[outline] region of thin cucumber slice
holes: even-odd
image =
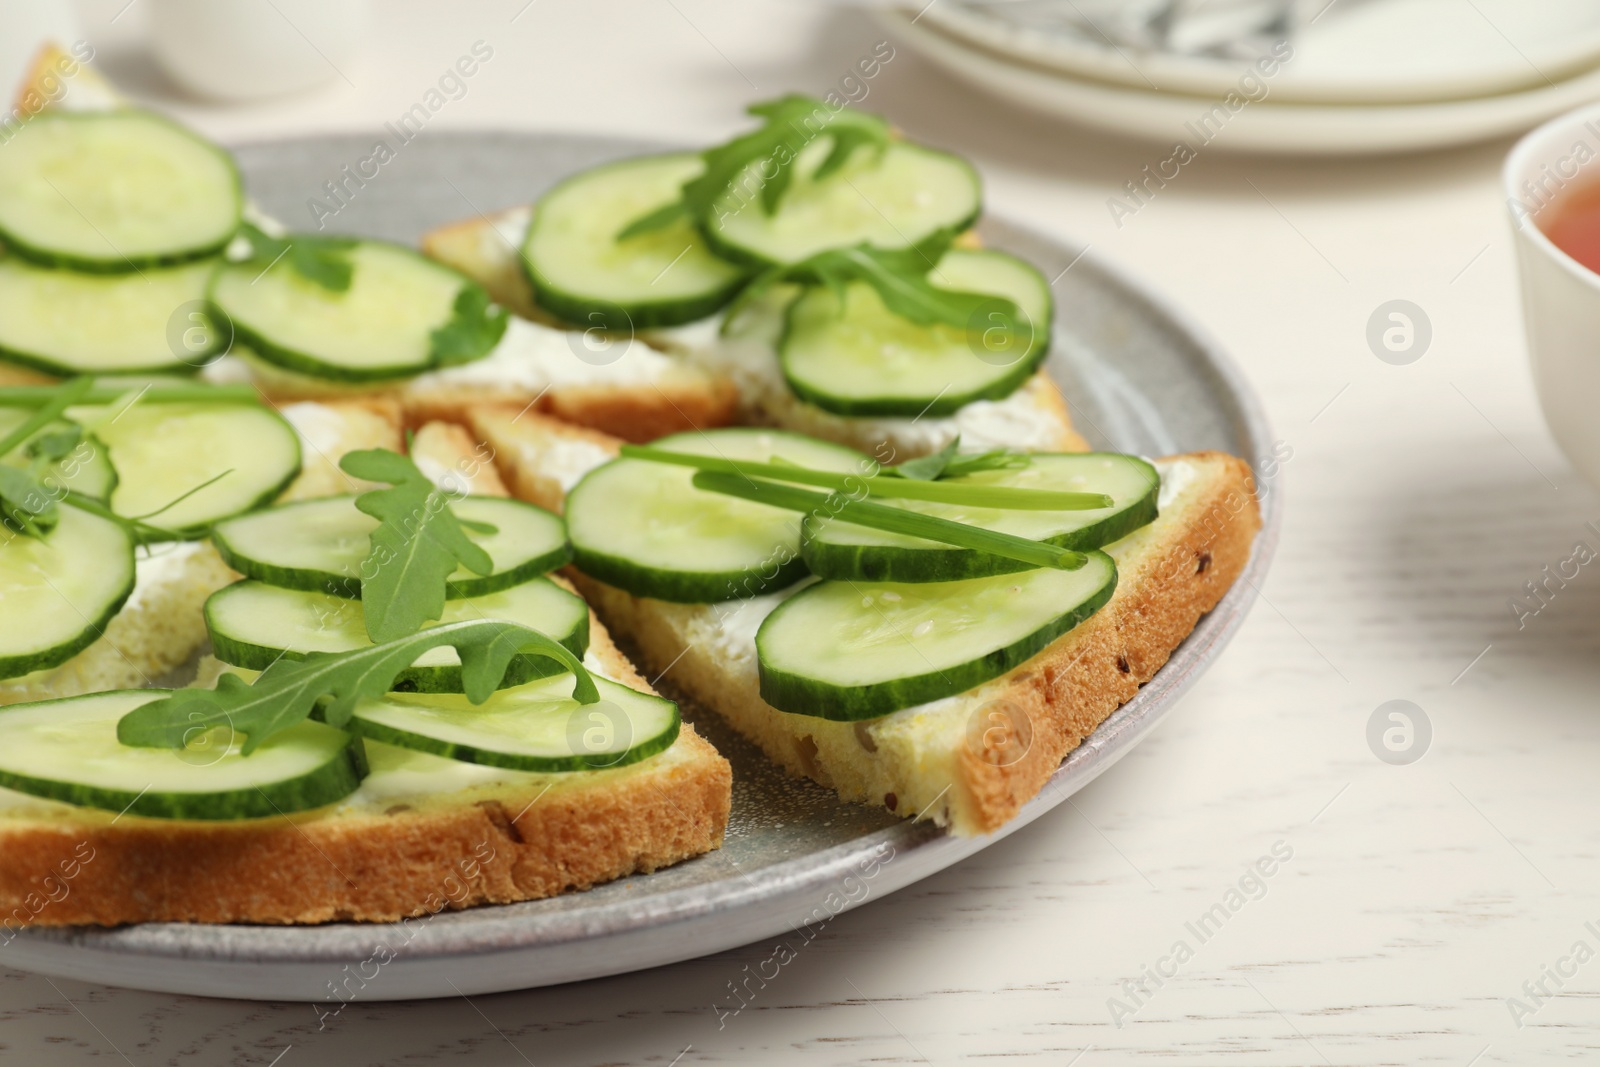
[[[370,536],[378,520],[356,509],[354,495],[295,502],[251,513],[217,524],[211,538],[225,561],[240,574],[283,588],[323,592],[346,597],[359,597],[363,563],[370,550]],[[449,504],[456,517],[494,526],[492,535],[467,530],[467,535],[486,550],[494,564],[493,573],[482,577],[461,566],[448,581],[447,596],[452,599],[482,596],[519,585],[567,563],[572,558],[561,518],[533,505],[507,498],[465,497]]]
[[[473,763],[530,772],[565,772],[612,768],[637,762],[670,748],[680,730],[678,707],[670,701],[595,676],[600,702],[583,706],[572,699],[573,675],[565,673],[496,692],[482,704],[472,705],[464,696],[391,694],[384,699],[364,702],[356,708],[350,727],[369,739]]]
[[[43,538],[26,537],[0,525],[0,678],[10,678],[58,666],[95,641],[132,593],[135,579],[134,545],[128,533],[118,524],[68,505],[61,505],[58,524]]]
[[[218,317],[231,322],[237,339],[265,361],[293,371],[335,381],[364,382],[416,375],[435,366],[434,332],[450,324],[456,316],[456,302],[464,290],[477,288],[467,277],[399,245],[363,239],[346,253],[353,268],[348,290],[332,291],[302,276],[288,262],[280,262],[264,270],[249,264],[226,264],[214,275],[209,296]]]
[[[19,468],[31,468],[31,460],[27,453],[28,446],[49,435],[77,431],[82,435],[69,454],[50,466],[42,475],[41,482],[50,492],[59,493],[63,488],[105,501],[117,483],[117,476],[106,446],[93,435],[85,433],[72,422],[64,419],[50,423],[41,429],[22,446],[7,454],[0,462]],[[5,437],[29,418],[32,412],[26,409],[0,408],[0,438]]]
[[[1049,350],[1052,304],[1048,283],[1034,267],[1002,252],[953,250],[945,254],[929,278],[938,288],[990,294],[1012,300],[1023,313],[1024,328],[1015,331],[1005,327],[999,309],[975,314],[965,328],[941,324],[919,325],[890,312],[872,286],[860,281],[843,287],[844,302],[829,287],[811,287],[789,307],[779,354],[784,376],[795,394],[826,411],[851,416],[944,417],[979,399],[1003,399],[1027,381]]]
[[[16,254],[50,265],[95,272],[119,273],[198,258],[220,251],[238,229],[243,204],[239,175],[228,153],[174,123],[151,112],[129,109],[103,112],[46,111],[32,116],[0,153],[0,239]]]
[[[869,148],[858,149],[844,167],[819,182],[810,177],[831,151],[832,139],[822,135],[801,151],[795,163],[795,177],[773,214],[766,214],[760,199],[762,159],[751,163],[699,223],[711,249],[735,262],[759,266],[798,262],[821,251],[867,243],[886,249],[917,247],[936,260],[955,236],[973,224],[982,208],[981,182],[974,168],[960,157],[902,141],[891,142],[881,154]]]
[[[223,343],[223,333],[213,328],[201,305],[215,261],[207,260],[164,269],[148,268],[138,273],[108,275],[44,268],[13,257],[0,260],[0,358],[56,375],[153,372],[190,369],[203,365]]]
[[[521,253],[537,302],[555,315],[581,326],[623,330],[672,326],[704,318],[728,303],[743,283],[747,272],[712,253],[688,218],[619,242],[616,235],[634,220],[679,199],[681,186],[704,170],[699,154],[682,153],[629,159],[585,171],[556,185],[536,203]]]
[[[131,815],[161,818],[221,821],[280,816],[333,803],[355,791],[368,771],[360,736],[316,722],[303,722],[267,739],[247,758],[240,751],[244,738],[221,728],[197,736],[181,750],[127,747],[117,741],[117,721],[136,708],[169,694],[162,689],[114,691],[19,705],[0,710],[0,786],[54,800]]]
[[[590,472],[568,494],[565,511],[576,566],[590,576],[634,594],[668,601],[702,603],[742,598],[786,587],[807,573],[798,553],[801,514],[693,488],[693,469],[620,458]],[[663,449],[766,462],[778,457],[807,467],[859,473],[872,466],[867,457],[848,448],[777,430],[724,429],[673,435],[654,442]]]
[[[308,653],[349,651],[370,646],[360,602],[323,593],[284,589],[248,579],[223,588],[208,598],[204,613],[216,656],[228,664],[260,671],[281,657],[302,658]],[[440,623],[474,619],[498,619],[522,624],[550,636],[581,658],[589,642],[589,614],[586,602],[547,579],[540,578],[488,596],[448,601]],[[426,652],[400,675],[396,690],[435,693],[462,693],[461,665],[455,648],[443,647]],[[518,656],[507,669],[503,685],[516,685],[560,671],[559,665],[546,657]]]
[[[819,582],[785,601],[761,624],[756,640],[762,698],[779,710],[837,720],[863,720],[967,691],[1018,666],[1100,609],[1113,595],[1118,575],[1111,557],[1095,550],[1084,567],[1073,571],[1038,569],[1017,574],[931,584]]]
[[[212,523],[258,507],[276,498],[301,470],[300,440],[287,420],[266,405],[244,402],[134,402],[101,408],[70,409],[68,413],[104,442],[120,479],[110,499],[114,511],[127,517],[149,517],[150,523],[188,538],[203,536]]]
[[[952,479],[949,483],[1067,491],[1102,492],[1114,498],[1113,507],[1079,512],[1009,510],[874,498],[877,502],[1077,550],[1088,550],[1108,545],[1156,519],[1160,477],[1152,465],[1139,457],[1110,453],[1035,454],[1026,468],[982,472]],[[868,528],[825,516],[807,516],[802,537],[802,557],[812,572],[823,578],[897,582],[944,582],[1026,570],[1027,564],[1007,558]]]

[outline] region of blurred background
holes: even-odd
[[[493,54],[431,113],[428,129],[558,130],[704,144],[739,130],[747,104],[785,92],[841,93],[923,141],[970,156],[984,176],[989,211],[1070,241],[1162,292],[1233,355],[1262,399],[1283,449],[1284,540],[1246,627],[1162,730],[1069,804],[959,866],[839,919],[759,1006],[723,1029],[708,1006],[763,946],[630,976],[461,1003],[357,1006],[322,1034],[308,1005],[246,1005],[61,984],[0,969],[5,1050],[22,1062],[237,1063],[444,1063],[461,1054],[496,1063],[952,1062],[990,1056],[1091,1067],[1145,1058],[1184,1064],[1524,1064],[1592,1056],[1600,964],[1570,964],[1576,941],[1600,950],[1600,895],[1593,876],[1600,826],[1592,769],[1600,748],[1600,581],[1585,568],[1530,615],[1515,607],[1580,542],[1600,548],[1600,504],[1546,429],[1530,374],[1502,164],[1516,137],[1545,119],[1600,98],[1600,5],[1473,0],[933,3],[894,7],[754,0],[512,0],[195,4],[158,0],[0,1],[0,81],[15,82],[41,36],[89,41],[99,70],[130,95],[229,145],[323,131],[378,133],[434,90],[455,60],[481,41]],[[1107,1007],[1259,855],[1281,840],[1294,854],[1266,894],[1121,1026]],[[1397,762],[1368,740],[1374,715],[1397,699],[1422,713],[1421,748]],[[265,59],[216,60],[240,28]]]

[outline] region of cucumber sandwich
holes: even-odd
[[[211,594],[203,614],[217,656],[213,688],[110,690],[0,709],[0,899],[44,872],[61,845],[86,840],[103,862],[84,866],[69,896],[38,922],[393,920],[420,913],[446,874],[467,885],[457,904],[532,899],[676,862],[719,845],[730,801],[728,765],[632,670],[569,587],[544,575],[571,555],[562,520],[536,506],[494,495],[465,495],[461,486],[498,487],[467,464],[459,429],[433,426],[413,437],[411,458],[387,449],[349,450],[339,465],[367,490],[249,510],[212,523],[211,538],[231,565],[250,575]],[[72,534],[73,505],[63,504],[50,536]],[[123,542],[96,552],[132,556]]]
[[[149,921],[290,922],[397,919],[436,910],[439,886],[462,883],[453,905],[533,899],[677,862],[719,846],[730,806],[730,768],[623,659],[570,586],[548,574],[572,553],[560,517],[507,496],[488,455],[459,426],[427,422],[410,399],[499,388],[567,334],[508,319],[469,278],[385,242],[287,234],[245,207],[231,160],[195,135],[102,93],[87,114],[46,108],[0,162],[0,365],[0,598],[0,871],[0,908],[22,925]],[[108,252],[43,194],[52,181],[82,195]],[[73,894],[36,908],[36,886],[74,854]],[[273,406],[258,389],[288,382]]]
[[[29,371],[46,375],[189,372],[199,369],[214,383],[255,385],[276,401],[335,399],[378,391],[395,394],[413,426],[465,405],[496,400],[568,415],[593,408],[595,397],[624,386],[650,389],[656,405],[648,411],[607,408],[594,417],[608,429],[648,435],[726,419],[734,398],[728,383],[630,340],[508,319],[479,284],[450,267],[390,242],[289,232],[247,204],[234,163],[223,149],[158,115],[125,104],[108,85],[94,80],[95,94],[69,94],[29,118],[29,135],[7,148],[0,170],[0,380]]]
[[[1031,265],[1002,252],[979,249],[968,231],[981,211],[981,185],[973,166],[956,156],[894,136],[882,117],[791,95],[751,107],[760,127],[699,153],[675,153],[623,159],[571,176],[529,205],[443,227],[424,236],[424,251],[481,282],[497,301],[522,316],[577,329],[640,337],[729,388],[735,404],[714,422],[715,403],[686,407],[681,393],[669,399],[704,427],[729,421],[794,430],[900,460],[935,452],[959,435],[971,446],[1056,450],[1082,448],[1058,390],[1037,370],[1048,350],[1053,304],[1047,281]],[[670,406],[644,383],[623,386],[560,414],[568,421],[614,432],[613,411]]]
[[[1067,753],[1150,678],[1241,572],[1260,521],[1248,467],[1230,455],[1197,453],[1154,461],[1107,453],[944,452],[890,469],[836,444],[773,430],[731,429],[668,437],[641,449],[536,415],[484,412],[472,426],[502,456],[510,484],[547,507],[565,509],[579,588],[612,630],[632,642],[665,684],[717,712],[783,767],[837,789],[843,798],[934,821],[962,834],[994,831],[1036,794]]]

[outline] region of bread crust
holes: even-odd
[[[687,647],[658,604],[570,571],[573,583],[612,627],[638,648],[643,663],[694,699],[704,702],[784,769],[837,790],[845,800],[884,805],[899,814],[947,821],[959,834],[991,833],[1012,819],[1026,802],[1036,796],[1067,755],[1156,674],[1204,614],[1213,609],[1243,570],[1261,522],[1249,466],[1223,453],[1203,452],[1180,458],[1216,469],[1194,513],[1156,559],[1119,575],[1118,591],[1103,609],[1014,670],[973,690],[973,714],[960,738],[946,748],[921,751],[922,772],[937,765],[947,777],[951,796],[919,798],[900,786],[892,760],[868,785],[844,775],[844,765],[834,761],[841,748],[861,760],[862,733],[849,724],[778,712],[728,678],[720,656]]]
[[[47,41],[37,49],[13,100],[13,112],[24,119],[60,105],[74,84],[82,86],[83,92],[100,97],[89,106],[111,107],[124,99],[109,82],[95,70],[86,66],[53,41]]]
[[[398,403],[390,396],[326,398],[278,404],[279,410],[294,426],[302,441],[302,471],[279,498],[280,503],[359,491],[368,486],[344,472],[338,464],[344,454],[353,450],[379,448],[401,451],[405,448]]]
[[[725,426],[733,421],[739,395],[730,380],[686,367],[680,380],[628,385],[555,385],[536,394],[509,395],[506,389],[490,387],[456,387],[403,390],[399,395],[406,424],[413,427],[434,420],[470,425],[473,412],[487,407],[540,412],[579,426],[639,444],[673,433]]]
[[[510,493],[492,460],[492,452],[463,427],[454,423],[435,421],[419,426],[410,441],[409,455],[434,483],[452,492],[481,496],[509,497]]]
[[[884,805],[901,814],[946,821],[959,833],[992,833],[1041,790],[1064,758],[1161,668],[1206,612],[1212,610],[1244,569],[1261,522],[1251,470],[1242,460],[1217,451],[1168,458],[1195,468],[1196,497],[1173,509],[1181,518],[1159,536],[1150,526],[1132,536],[1158,538],[1155,553],[1133,550],[1119,557],[1119,587],[1106,607],[1022,665],[972,691],[974,728],[963,730],[961,737],[907,751],[879,736],[868,748],[869,724],[852,724],[779,712],[758,699],[749,665],[731,662],[725,649],[686,639],[675,606],[640,598],[568,569],[574,584],[652,671],[663,671],[675,687],[715,711],[786,770],[836,789],[844,799]],[[617,442],[546,420],[524,423],[486,412],[475,427],[495,449],[503,476],[514,492],[555,511],[564,497],[562,479],[548,465],[552,440],[583,441],[598,463],[617,449]],[[913,768],[919,778],[947,782],[949,795],[932,788],[919,797],[902,784]]]
[[[542,792],[552,775],[522,785],[484,787],[449,796],[426,794],[377,810],[332,807],[283,818],[227,823],[113,817],[113,813],[49,804],[50,818],[0,818],[0,945],[26,925],[115,924],[149,921],[304,923],[395,920],[469,906],[535,899],[655,870],[720,846],[731,806],[731,768],[686,722],[672,751],[620,772],[587,772],[578,785]],[[414,459],[454,473],[481,495],[506,495],[506,489],[467,431],[452,424],[430,423],[411,441]],[[401,447],[397,408],[392,398],[325,402],[347,425],[338,447]],[[613,679],[643,691],[653,691],[616,647],[591,611],[591,651]],[[198,603],[183,605],[201,627]]]
[[[1117,592],[1106,608],[997,682],[983,688],[983,696],[1003,718],[1000,732],[973,731],[980,743],[958,749],[959,787],[967,792],[974,829],[990,833],[1016,815],[1024,803],[1038,793],[1065,757],[1156,674],[1204,615],[1214,608],[1244,569],[1261,522],[1251,470],[1241,459],[1221,453],[1204,451],[1185,458],[1221,466],[1224,473],[1208,485],[1199,522],[1186,523],[1182,532],[1155,563],[1133,573],[1120,574]],[[1014,759],[1018,721],[1027,723],[1027,752]]]
[[[476,216],[438,227],[422,234],[420,246],[424,254],[477,280],[495,301],[521,317],[559,328],[562,324],[534,302],[533,291],[521,266],[520,251],[501,235],[499,224],[515,225],[514,218],[529,211],[523,206],[499,211],[489,216]]]
[[[721,845],[731,803],[731,768],[686,722],[674,747],[680,758],[652,757],[653,766],[594,773],[588,784],[540,792],[543,786],[485,787],[442,798],[424,796],[377,811],[341,812],[336,807],[282,818],[221,823],[124,817],[83,808],[36,820],[0,816],[0,944],[26,925],[115,924],[149,921],[292,923],[389,921],[478,905],[536,899],[667,866]],[[592,618],[594,652],[618,681],[652,692]]]
[[[60,380],[33,369],[17,364],[0,361],[0,387],[39,385],[52,384]]]
[[[1064,452],[1081,452],[1090,450],[1090,443],[1076,431],[1071,419],[1069,406],[1058,385],[1045,371],[1039,370],[1024,388],[1032,391],[1041,407],[1049,411],[1059,420],[1060,428],[1053,449]]]
[[[491,452],[502,480],[517,497],[556,512],[561,512],[568,486],[550,456],[539,451],[539,442],[560,440],[570,446],[580,446],[599,462],[616,455],[620,442],[618,438],[595,430],[569,424],[538,413],[491,407],[468,412],[468,427]],[[581,470],[567,474],[567,482],[575,481]]]
[[[581,386],[553,388],[537,399],[485,394],[484,390],[432,390],[426,395],[405,395],[408,425],[436,418],[465,423],[464,413],[486,402],[523,406],[639,444],[686,429],[722,426],[742,421],[761,425],[770,421],[750,397],[741,399],[737,385],[726,378],[707,373],[705,383],[635,386]],[[516,250],[500,233],[499,225],[514,227],[525,206],[463,220],[428,231],[421,240],[424,253],[474,278],[499,302],[521,316],[559,328],[564,326],[535,305]],[[1090,446],[1072,427],[1068,406],[1054,382],[1041,371],[1023,386],[1043,410],[1053,415],[1061,428],[1053,441],[1040,444],[1041,450],[1086,451]],[[881,443],[864,433],[871,420],[845,420],[831,436],[870,452]],[[975,231],[969,231],[956,240],[960,248],[982,247]],[[896,446],[909,458],[915,453],[899,441]]]

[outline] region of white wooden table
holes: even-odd
[[[1243,633],[1160,732],[1062,809],[952,870],[839,918],[736,1016],[728,986],[773,950],[765,944],[655,971],[554,989],[453,1001],[352,1006],[320,1033],[313,1007],[206,1001],[60,982],[0,969],[0,1062],[30,1064],[491,1064],[1034,1062],[1058,1064],[1519,1064],[1592,1059],[1600,1030],[1600,886],[1594,861],[1600,848],[1600,568],[1587,567],[1521,628],[1507,601],[1583,542],[1600,551],[1600,503],[1557,452],[1541,421],[1526,370],[1509,236],[1496,184],[1504,143],[1407,160],[1295,163],[1231,158],[1208,150],[1119,229],[1105,200],[1164,150],[1113,142],[1002,109],[900,50],[873,83],[867,100],[915,135],[972,155],[988,179],[990,203],[1140,273],[1217,334],[1247,369],[1293,457],[1284,468],[1287,526],[1275,569]],[[408,108],[477,39],[495,55],[434,121],[439,126],[553,128],[710,140],[736,128],[743,103],[787,90],[825,91],[883,36],[858,12],[791,2],[508,0],[469,4],[386,3],[367,57],[321,92],[295,100],[224,110],[177,101],[129,43],[143,12],[109,0],[84,11],[106,69],[135,92],[223,139],[376,127]],[[1417,303],[1432,322],[1432,346],[1410,366],[1380,362],[1364,339],[1370,314],[1392,298]],[[1421,706],[1434,732],[1425,758],[1404,767],[1380,762],[1366,740],[1369,717],[1394,698]],[[1287,857],[1257,882],[1248,872],[1275,848]]]

